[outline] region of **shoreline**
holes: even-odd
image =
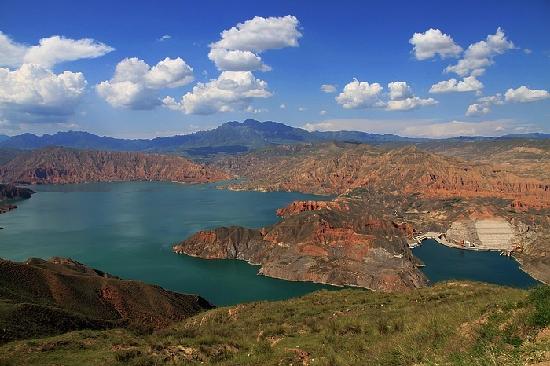
[[[475,252],[500,252],[500,256],[505,256],[512,259],[518,263],[518,268],[532,278],[542,284],[547,285],[549,284],[543,280],[539,278],[535,274],[531,273],[524,268],[524,264],[518,257],[514,255],[514,251],[508,251],[500,249],[496,249],[479,247],[467,247],[447,241],[441,238],[444,234],[435,232],[429,232],[415,237],[413,242],[409,241],[408,240],[409,248],[413,250],[421,246],[423,241],[428,240],[433,240],[437,243],[446,247],[456,249]],[[426,266],[424,263],[422,267]]]

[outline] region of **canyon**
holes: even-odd
[[[271,146],[243,154],[218,157],[203,165],[179,156],[131,152],[91,151],[53,147],[21,152],[0,167],[0,180],[26,184],[56,184],[113,181],[171,181],[187,183],[207,183],[240,177],[219,187],[233,190],[292,191],[332,196],[330,200],[297,201],[276,211],[281,220],[273,225],[257,229],[227,227],[200,231],[172,247],[175,252],[205,258],[222,258],[241,259],[260,266],[259,274],[294,281],[308,281],[336,285],[356,286],[385,291],[394,291],[425,286],[429,282],[418,268],[421,264],[408,247],[428,232],[445,238],[446,245],[467,249],[502,251],[519,261],[523,269],[540,281],[550,282],[550,181],[547,175],[549,144],[547,140],[509,140],[468,142],[462,151],[459,145],[450,144],[448,150],[438,143],[426,142],[405,146],[391,144],[374,146],[347,142],[309,143]]]
[[[407,246],[423,233],[438,233],[447,237],[449,244],[465,249],[500,250],[512,255],[530,275],[544,282],[550,281],[550,184],[545,174],[546,159],[531,159],[528,172],[524,169],[519,174],[504,168],[505,162],[493,165],[483,161],[470,160],[428,151],[414,146],[387,148],[351,143],[330,143],[317,145],[284,145],[217,160],[213,165],[245,180],[227,185],[230,190],[296,191],[337,196],[331,201],[296,202],[276,212],[283,219],[275,225],[255,230],[236,227],[202,231],[175,245],[173,251],[205,258],[237,258],[261,265],[260,274],[286,279],[365,287],[376,290],[390,291],[424,286],[427,282],[418,268],[419,263]],[[513,141],[509,147],[511,151],[518,151]]]

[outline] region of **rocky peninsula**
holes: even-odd
[[[432,232],[444,234],[449,242],[462,248],[502,250],[516,258],[524,270],[544,283],[550,280],[550,185],[545,176],[519,175],[495,165],[443,155],[414,147],[386,149],[360,144],[330,143],[331,144],[282,146],[219,160],[216,165],[244,178],[244,182],[232,185],[231,189],[278,190],[338,195],[334,200],[295,202],[277,212],[282,219],[278,224],[257,230],[235,227],[200,232],[174,246],[174,251],[204,258],[236,258],[262,265],[259,273],[278,278],[357,286],[387,291],[423,286],[428,282],[417,267],[419,262],[409,250],[408,244],[423,234]],[[531,166],[530,172],[538,171]]]
[[[9,184],[0,184],[0,214],[5,213],[18,207],[13,203],[22,199],[29,199],[34,192],[31,189],[19,187]]]

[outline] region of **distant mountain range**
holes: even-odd
[[[58,146],[81,149],[111,150],[118,151],[146,151],[179,153],[192,156],[206,156],[221,153],[237,153],[271,145],[331,141],[344,141],[374,144],[391,143],[419,143],[429,141],[429,139],[403,137],[392,134],[374,134],[357,131],[309,131],[279,123],[269,121],[261,122],[252,119],[248,119],[243,122],[227,122],[212,130],[198,132],[191,134],[168,137],[159,137],[151,139],[123,139],[99,136],[87,132],[77,131],[59,132],[51,135],[47,134],[40,136],[27,133],[11,137],[0,135],[0,148],[33,149],[49,146]],[[514,138],[523,137],[535,139],[550,138],[550,134],[531,134],[527,135],[511,135],[500,138]],[[496,139],[483,137],[462,137],[449,140],[463,140]]]
[[[255,148],[271,145],[326,141],[349,141],[375,143],[392,142],[400,141],[405,142],[414,142],[419,140],[388,134],[372,134],[358,131],[312,132],[280,123],[272,122],[263,122],[250,119],[241,122],[227,122],[214,129],[186,135],[178,135],[170,137],[161,137],[150,139],[122,139],[98,136],[87,132],[77,131],[60,132],[50,135],[37,136],[32,134],[23,134],[0,140],[0,148],[33,149],[49,146],[58,146],[82,149],[129,151],[180,152],[190,155],[207,155],[221,152],[230,153],[243,152]]]

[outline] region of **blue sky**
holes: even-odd
[[[12,135],[25,132],[44,133],[73,129],[120,137],[149,137],[182,133],[211,128],[227,121],[249,118],[278,121],[311,129],[352,129],[414,136],[489,135],[530,132],[550,132],[550,1],[516,1],[410,2],[309,1],[233,2],[209,1],[120,2],[28,1],[0,2],[0,132]],[[458,73],[451,68],[462,61],[467,68]],[[219,51],[220,58],[208,57],[212,50]],[[221,33],[234,27],[235,31],[222,37]],[[416,32],[418,42],[410,42]]]

